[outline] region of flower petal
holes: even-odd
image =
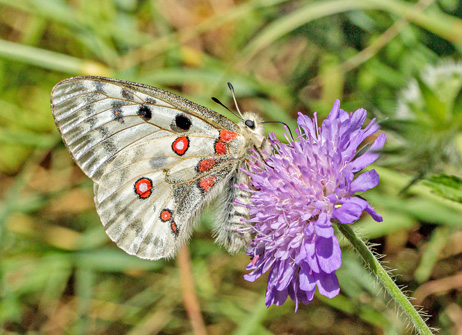
[[[315,285],[311,290],[307,291],[302,290],[299,282],[298,278],[294,278],[294,280],[288,289],[289,295],[295,302],[296,303],[295,312],[297,311],[298,307],[298,303],[299,301],[303,303],[303,304],[307,304],[311,302],[313,298],[315,291]]]
[[[377,213],[376,212],[368,203],[367,206],[365,209],[365,210],[374,220],[378,222],[382,222],[383,220],[382,216]]]
[[[308,264],[307,263],[303,263],[300,268],[299,278],[300,282],[300,289],[308,292],[314,290],[316,286],[316,278],[312,272]]]
[[[353,131],[361,128],[364,123],[366,119],[367,113],[365,109],[361,108],[357,110],[353,113],[353,114],[350,121],[350,127],[351,131]]]
[[[334,103],[332,108],[327,118],[329,120],[333,120],[337,119],[338,113],[339,115],[340,105],[340,101],[338,98]]]
[[[317,277],[317,286],[320,294],[321,294],[329,298],[332,298],[336,296],[340,291],[340,290],[337,277],[336,277],[335,273],[325,274],[327,273],[321,273],[316,275]]]
[[[278,291],[275,287],[272,287],[268,286],[266,294],[265,305],[268,307],[274,304],[278,306],[282,305],[287,299],[288,295],[288,290],[286,289],[282,291]]]
[[[294,276],[295,269],[294,266],[290,265],[289,262],[285,262],[284,261],[285,265],[278,282],[276,286],[276,288],[280,291],[287,289],[287,288],[292,280],[293,280]]]
[[[320,271],[316,255],[315,243],[307,241],[306,241],[304,245],[307,255],[305,261],[309,266],[311,270],[315,272],[319,272]]]
[[[316,225],[315,228],[316,235],[321,237],[328,238],[334,235],[334,230],[332,226],[330,225],[326,225],[322,226],[320,225]]]
[[[299,251],[295,258],[295,263],[299,265],[303,263],[308,256],[306,250],[307,249],[303,246],[302,245],[299,249]]]
[[[318,220],[314,223],[315,232],[317,236],[325,237],[328,238],[332,236],[333,236],[334,232],[331,222],[328,220],[327,215],[324,211],[319,214]]]
[[[379,177],[378,173],[374,170],[370,170],[372,171],[367,171],[361,174],[351,183],[351,187],[350,190],[352,194],[362,191],[366,191],[373,188],[378,185],[379,181]]]
[[[383,147],[385,143],[386,139],[386,134],[380,134],[375,141],[367,151],[361,156],[356,159],[350,163],[350,167],[351,167],[353,172],[359,171],[371,164],[376,160],[377,160],[379,156],[379,152]]]
[[[354,197],[347,200],[339,207],[334,209],[332,216],[338,220],[342,223],[347,224],[351,223],[359,219],[363,211],[367,206],[367,201],[356,197]]]
[[[341,250],[337,239],[334,235],[330,238],[318,238],[316,245],[316,251],[318,263],[322,271],[327,273],[331,273],[338,269],[342,263],[341,256]]]
[[[315,134],[315,126],[312,121],[309,117],[301,113],[298,113],[297,124],[303,129],[306,134],[311,134],[313,137]]]

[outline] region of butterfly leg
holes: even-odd
[[[237,168],[227,182],[217,202],[219,208],[217,209],[215,223],[215,236],[216,242],[225,248],[229,253],[235,253],[249,246],[251,239],[251,232],[249,224],[243,220],[249,219],[248,209],[244,207],[234,205],[234,201],[236,200],[242,203],[247,203],[250,199],[250,194],[243,190],[234,187],[235,184],[243,184],[247,183],[247,176]]]

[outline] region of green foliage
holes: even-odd
[[[423,184],[428,186],[435,192],[443,197],[457,202],[462,203],[462,179],[456,176],[447,175],[441,174],[443,175],[435,175],[427,177],[423,180]]]
[[[0,0],[0,251],[0,323],[5,334],[43,333],[96,334],[192,334],[193,330],[183,300],[180,274],[176,260],[147,262],[125,254],[106,238],[93,206],[91,182],[75,167],[55,128],[49,106],[50,89],[60,80],[75,75],[100,75],[141,82],[171,90],[233,118],[231,114],[209,101],[212,95],[231,106],[226,81],[234,84],[241,108],[258,112],[267,120],[281,120],[294,127],[297,112],[327,114],[336,98],[342,99],[342,108],[351,111],[364,106],[370,118],[378,117],[388,135],[388,145],[377,169],[381,177],[380,186],[366,195],[385,221],[379,224],[366,217],[353,227],[375,243],[391,268],[399,267],[398,284],[407,286],[431,316],[428,324],[442,329],[441,334],[455,333],[460,327],[460,293],[453,284],[460,270],[462,221],[460,157],[462,147],[462,78],[443,76],[436,87],[422,72],[461,58],[462,26],[460,6],[451,1],[351,0],[142,1],[104,0]],[[209,334],[404,334],[405,326],[355,255],[344,248],[343,265],[338,274],[342,291],[338,297],[331,300],[318,296],[310,306],[300,306],[296,315],[292,301],[278,307],[264,308],[265,280],[250,283],[243,280],[248,257],[243,253],[232,257],[219,248],[211,239],[212,211],[205,212],[190,244],[192,273],[204,320]],[[401,117],[399,109],[410,84],[421,93],[408,105],[412,118]],[[431,174],[410,187],[404,196],[398,193],[423,171]],[[269,124],[267,130],[282,134],[280,126]]]

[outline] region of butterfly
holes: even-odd
[[[253,150],[268,150],[269,143],[263,133],[263,122],[258,115],[248,112],[242,114],[241,122],[237,123],[214,111],[164,90],[138,83],[101,77],[81,76],[63,80],[54,87],[51,94],[51,108],[56,125],[75,162],[94,183],[94,200],[97,212],[108,236],[125,252],[146,259],[154,260],[173,257],[179,248],[189,240],[196,217],[205,205],[217,198],[218,209],[214,222],[215,240],[233,254],[249,244],[252,237],[245,221],[249,216],[247,207],[235,206],[235,200],[248,204],[251,195],[233,185],[248,182],[248,177],[240,169],[246,166]]]

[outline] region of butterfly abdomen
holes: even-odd
[[[233,186],[238,185],[243,183],[247,183],[247,176],[238,169],[245,163],[241,162],[238,167],[226,183],[222,192],[217,202],[217,206],[215,224],[215,236],[216,242],[226,248],[228,252],[235,253],[247,247],[251,241],[251,236],[248,223],[245,221],[249,219],[248,208],[241,206],[236,206],[234,202],[248,203],[250,198],[250,193]]]

